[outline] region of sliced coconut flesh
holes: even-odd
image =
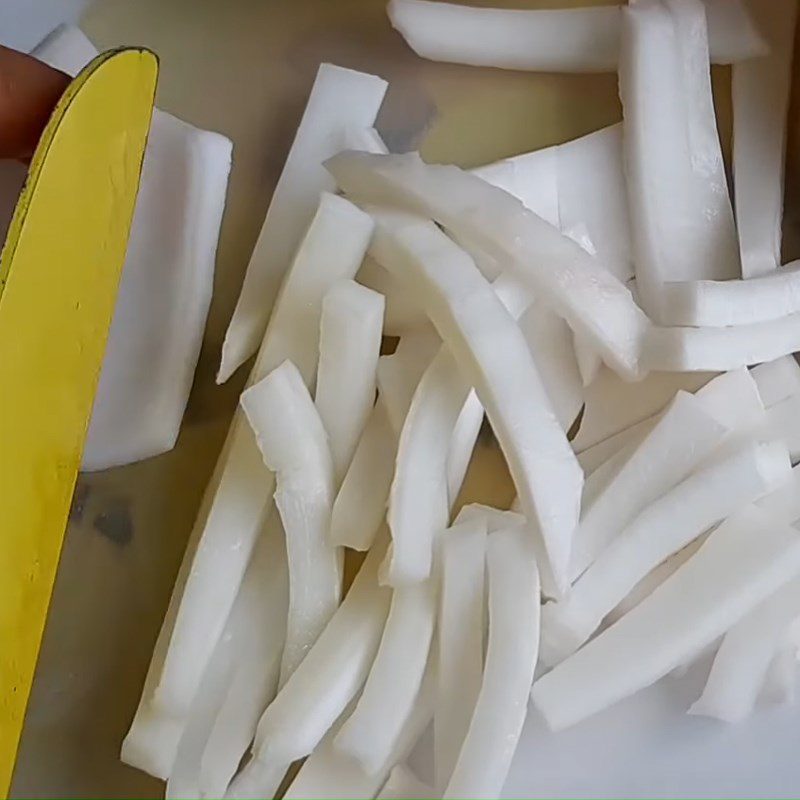
[[[271,509],[272,478],[264,463],[244,414],[236,412],[208,487],[190,539],[145,682],[143,702],[181,719],[188,714],[201,678],[232,607],[254,545]],[[354,276],[363,258],[372,232],[372,220],[347,201],[333,195],[323,195],[316,215],[298,251],[286,279],[251,376],[252,384],[290,357],[308,383],[314,380],[317,360],[319,319],[323,297],[337,280]]]
[[[385,302],[383,296],[350,280],[345,280],[334,285],[323,300],[320,326],[319,359],[316,391],[314,401],[327,434],[338,488],[351,461],[367,419],[374,405],[377,382],[377,368],[381,342]]]
[[[639,377],[639,355],[642,338],[649,324],[627,288],[612,275],[601,262],[541,218],[526,209],[512,196],[455,167],[427,165],[415,154],[400,156],[382,156],[350,152],[331,158],[326,164],[345,192],[369,203],[388,204],[432,218],[458,236],[474,243],[480,249],[507,266],[536,294],[547,301],[576,330],[584,334],[609,365],[627,377]]]
[[[326,430],[297,368],[288,360],[241,395],[241,404],[254,433],[265,464],[275,475],[275,502],[284,527],[289,568],[289,604],[285,647],[282,660],[280,681],[282,686],[301,662],[324,628],[338,606],[341,594],[341,575],[340,554],[328,537],[335,486],[335,473]]]
[[[227,796],[239,798],[272,797],[291,763],[313,752],[325,734],[363,686],[378,647],[390,604],[391,592],[378,584],[377,573],[385,548],[379,543],[370,552],[349,592],[320,637],[266,710],[259,721],[251,760],[230,785]]]
[[[561,427],[555,416],[528,347],[511,314],[471,259],[431,223],[411,217],[380,215],[372,250],[377,260],[397,275],[406,275],[411,286],[419,287],[421,303],[455,358],[464,376],[474,385],[506,457],[527,517],[537,522],[556,593],[563,590],[572,534],[577,521],[583,477]]]
[[[731,456],[698,470],[650,505],[617,535],[573,586],[568,597],[562,601],[546,603],[542,613],[542,660],[549,665],[559,663],[586,642],[602,621],[650,571],[703,533],[747,504],[759,499],[788,479],[791,468],[786,448],[778,443],[747,446]]]
[[[621,619],[533,684],[532,697],[534,704],[554,731],[569,727],[650,685],[691,658],[738,622],[764,600],[800,573],[800,535],[795,529],[775,522],[768,514],[751,507],[723,523],[692,558],[648,597]]]
[[[670,406],[653,429],[633,451],[590,504],[584,503],[580,523],[574,539],[570,574],[573,580],[584,572],[614,539],[637,515],[687,476],[709,456],[729,430],[718,423],[705,411],[697,398],[684,392],[679,392]]]
[[[381,642],[363,690],[354,710],[342,727],[334,740],[334,746],[358,760],[367,772],[374,773],[389,759],[405,722],[412,710],[422,682],[429,656],[436,615],[438,580],[431,579],[423,583],[395,589]]]
[[[351,129],[372,127],[387,88],[386,81],[375,76],[328,64],[321,64],[293,143],[276,187],[262,228],[251,256],[240,295],[224,343],[218,379],[222,383],[259,348],[285,273],[309,223],[313,217],[321,192],[334,190],[335,184],[322,165],[325,160],[346,146]]]
[[[472,797],[498,797],[505,782],[526,716],[527,702],[537,660],[539,637],[539,582],[535,559],[524,529],[494,531],[489,537],[487,548],[488,583],[488,640],[483,680],[467,733],[443,796],[447,798]]]
[[[317,748],[306,760],[284,796],[285,800],[303,800],[310,797],[326,800],[339,800],[343,798],[372,800],[386,780],[393,765],[403,761],[407,758],[429,724],[432,718],[435,688],[435,669],[432,658],[429,663],[413,709],[405,723],[390,760],[374,773],[367,773],[356,760],[336,749],[333,744],[338,728],[332,728]]]
[[[653,320],[664,320],[662,285],[665,281],[736,278],[740,275],[737,241],[712,100],[704,8],[698,0],[645,0],[623,9],[619,84],[624,116],[624,156],[638,292],[646,309]]]
[[[389,11],[391,22],[418,55],[433,60],[518,70],[562,72],[615,72],[620,58],[620,10],[617,6],[550,10],[512,10],[469,7],[425,0],[390,0]],[[705,0],[709,27],[711,56],[715,63],[729,63],[765,54],[766,46],[749,17],[746,5],[740,0]]]
[[[454,526],[443,534],[440,540],[441,584],[437,634],[438,671],[434,721],[434,741],[436,785],[440,792],[446,788],[465,738],[480,690],[483,672],[484,600],[484,578],[486,553],[487,521],[482,517],[466,520],[460,517]]]
[[[709,716],[729,722],[738,722],[748,717],[752,712],[764,683],[773,658],[779,651],[790,625],[800,616],[800,580],[795,579],[785,585],[746,616],[727,632],[716,655],[702,695],[690,708],[689,714]]]

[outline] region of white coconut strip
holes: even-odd
[[[713,281],[695,281],[667,283],[663,286],[664,319],[667,324],[674,325],[721,327],[762,322],[776,319],[800,311],[800,262],[794,262],[785,267],[773,269],[768,273],[745,280]]]
[[[695,396],[705,411],[719,423],[732,431],[727,439],[741,441],[744,436],[757,433],[764,438],[774,438],[768,430],[764,407],[752,371],[741,368],[717,376],[696,390]],[[656,424],[661,415],[655,414],[584,451],[578,456],[581,464],[588,475],[624,448],[643,440]]]
[[[559,210],[559,192],[557,166],[557,147],[549,147],[505,159],[471,170],[472,173],[494,186],[502,189],[520,200],[524,206],[556,227],[560,227]]]
[[[216,717],[224,701],[227,686],[233,671],[234,648],[240,642],[235,642],[231,631],[225,630],[208,665],[179,743],[165,788],[165,799],[200,798],[199,780],[200,762]]]
[[[786,448],[778,443],[748,445],[731,456],[698,470],[648,506],[619,533],[573,586],[569,596],[562,601],[545,604],[542,614],[542,659],[547,665],[559,663],[587,641],[604,619],[649,572],[710,528],[742,507],[764,496],[788,479],[791,469]]]
[[[330,542],[328,534],[335,489],[334,468],[325,428],[299,372],[289,360],[242,394],[240,403],[252,427],[266,466],[275,473],[275,501],[284,527],[289,567],[289,605],[285,647],[281,667],[281,685],[285,682],[305,656],[338,606],[341,592],[341,570],[338,551]]]
[[[634,383],[624,382],[610,369],[603,369],[591,386],[585,389],[585,408],[579,430],[572,442],[573,448],[578,454],[663,410],[679,390],[695,392],[711,380],[713,374],[684,374],[652,372],[640,382]]]
[[[534,302],[520,318],[519,325],[529,347],[554,411],[563,429],[569,432],[583,407],[584,390],[575,352],[572,333],[566,322],[542,302]]]
[[[388,760],[418,695],[429,656],[435,621],[438,590],[438,578],[432,578],[422,583],[395,589],[381,642],[362,693],[353,712],[343,725],[335,739],[334,746],[357,759],[367,772],[374,773]]]
[[[403,336],[427,325],[427,318],[424,313],[415,303],[411,294],[382,267],[370,257],[366,257],[356,277],[359,283],[383,295],[386,302],[384,324],[384,334],[388,336]]]
[[[764,406],[768,408],[793,395],[800,394],[800,366],[793,355],[788,355],[776,360],[758,365],[750,370],[751,374],[757,385]]]
[[[620,68],[620,93],[625,119],[624,155],[638,293],[652,319],[663,318],[661,286],[665,281],[735,278],[739,275],[738,248],[711,96],[704,9],[699,0],[669,0],[666,4],[648,0],[623,9]]]
[[[328,436],[337,488],[339,486],[349,465],[369,414],[375,404],[376,374],[382,336],[384,305],[383,296],[349,279],[333,285],[323,301],[320,325],[319,358],[317,384],[314,401]]]
[[[225,338],[218,381],[223,382],[256,351],[263,336],[281,283],[306,228],[312,218],[322,191],[332,191],[336,186],[321,164],[344,147],[347,134],[351,129],[368,127],[373,124],[387,87],[381,78],[328,64],[321,64],[292,146],[275,190],[262,228],[255,245],[236,307]]]
[[[399,436],[401,432],[415,392],[422,376],[441,347],[441,340],[426,318],[426,325],[402,337],[394,353],[380,358],[377,373],[378,388],[385,404],[395,433]]]
[[[535,683],[532,692],[533,702],[553,730],[569,727],[650,685],[689,659],[732,627],[761,602],[800,573],[800,534],[793,528],[774,523],[769,515],[752,506],[723,523],[693,557],[655,591],[621,619]]]
[[[370,552],[344,600],[315,644],[263,714],[258,724],[252,759],[232,783],[226,796],[234,798],[257,798],[272,797],[291,763],[313,752],[327,731],[362,687],[378,647],[388,612],[392,592],[378,585],[377,571],[386,547],[380,542]]]
[[[434,534],[447,527],[449,512],[449,491],[447,483],[447,460],[454,428],[471,390],[462,378],[458,366],[448,350],[443,347],[423,375],[415,393],[398,443],[396,469],[391,488],[387,518],[393,542],[384,577],[389,585],[402,586],[424,581],[430,576]]]
[[[538,654],[540,595],[538,572],[528,538],[524,529],[518,528],[491,533],[487,549],[489,623],[486,662],[482,684],[466,737],[459,753],[458,759],[443,796],[447,798],[480,797],[499,797],[514,755],[527,711],[527,702]]]
[[[387,800],[430,800],[434,795],[434,789],[420,780],[407,766],[401,764],[393,768],[387,781],[378,796]]]
[[[597,255],[621,281],[626,281],[633,277],[630,224],[623,168],[622,147],[623,126],[617,123],[557,147],[558,199],[560,226],[563,231],[575,230],[577,226],[583,225]]]
[[[536,524],[541,535],[540,552],[547,558],[556,593],[564,589],[572,535],[577,522],[583,477],[548,398],[527,344],[511,314],[469,257],[431,222],[409,217],[379,214],[372,254],[394,274],[403,275],[420,294],[420,301],[456,360],[460,369],[478,394],[508,462],[526,517]]]
[[[663,562],[646,576],[640,580],[628,594],[605,618],[604,624],[613,624],[640,603],[671,576],[697,552],[707,539],[707,535],[702,535]]]
[[[357,761],[339,751],[333,744],[337,728],[332,728],[314,752],[306,760],[284,796],[285,800],[304,800],[312,797],[321,800],[340,800],[347,797],[356,800],[372,800],[385,781],[392,767],[407,758],[429,724],[433,713],[435,686],[435,674],[434,659],[431,659],[413,709],[405,723],[390,759],[373,775],[363,770]]]
[[[800,312],[769,321],[721,328],[665,327],[652,327],[645,337],[641,363],[654,370],[686,372],[709,371],[725,371],[773,360],[800,350]]]
[[[152,703],[150,718],[158,707],[168,716],[186,717],[200,680],[227,619],[256,540],[271,506],[273,478],[265,467],[253,435],[242,413],[237,410],[196,520],[150,666],[142,703]],[[321,198],[319,208],[303,240],[284,283],[249,382],[256,382],[290,356],[310,385],[314,380],[317,361],[319,320],[323,296],[339,278],[352,278],[361,263],[372,232],[372,220],[345,199],[327,194]]]
[[[385,404],[380,397],[368,419],[347,473],[332,507],[330,531],[330,541],[337,546],[346,546],[359,551],[365,551],[370,548],[385,516],[391,482],[394,472],[394,458],[396,451],[396,438]]]
[[[783,212],[785,154],[795,26],[797,14],[797,0],[774,0],[768,4],[752,0],[747,5],[769,46],[769,53],[760,58],[736,65],[733,70],[732,90],[733,102],[733,162],[735,202],[742,261],[742,274],[746,279],[771,272],[781,264],[781,231]]]
[[[620,44],[620,9],[614,6],[551,10],[512,10],[468,7],[423,0],[390,0],[389,13],[393,25],[417,54],[431,60],[518,70],[564,72],[613,72],[618,67]],[[727,63],[763,54],[764,44],[740,0],[708,0],[706,4],[711,40],[711,56],[715,63]]]
[[[256,547],[231,617],[236,617],[239,603],[245,608],[237,635],[233,667],[224,700],[216,716],[200,760],[198,784],[201,797],[222,797],[237,769],[253,738],[259,718],[277,691],[281,659],[285,638],[289,594],[287,565],[283,531],[276,515],[270,518],[271,525]]]
[[[381,393],[371,413],[333,507],[331,521],[331,542],[358,550],[368,550],[381,524],[385,518],[391,483],[394,475],[399,431],[403,424],[421,375],[426,368],[439,345],[439,339],[426,320],[424,327],[402,338],[394,355],[379,358],[377,378]]]
[[[610,274],[603,264],[508,194],[455,167],[425,165],[416,153],[399,156],[378,156],[360,153],[345,153],[331,159],[327,165],[345,191],[363,201],[400,207],[434,219],[460,238],[466,239],[513,272],[538,297],[553,305],[554,310],[566,319],[572,328],[585,334],[609,365],[629,377],[637,376],[641,338],[649,323],[626,287]]]
[[[751,715],[763,685],[772,660],[779,651],[790,625],[800,614],[800,580],[796,579],[785,585],[746,616],[727,632],[717,653],[702,694],[689,710],[690,714],[714,717],[729,722],[739,722]]]
[[[477,394],[473,388],[469,393],[454,426],[447,457],[447,474],[448,502],[451,510],[455,506],[471,462],[476,443],[482,427],[485,414],[484,409]]]
[[[483,670],[484,600],[484,581],[486,550],[487,520],[482,514],[466,520],[460,515],[456,524],[442,535],[440,541],[441,585],[437,632],[438,676],[434,717],[435,783],[440,794],[446,788],[466,736],[481,686]]]
[[[670,406],[652,430],[634,450],[589,505],[584,504],[579,527],[574,536],[570,575],[573,580],[583,573],[615,538],[648,506],[681,481],[712,453],[728,430],[707,413],[697,398],[684,392],[679,392]]]
[[[212,775],[216,787],[211,796],[222,796],[252,738],[258,717],[275,692],[285,635],[288,594],[287,564],[282,529],[279,522],[260,536],[226,626],[204,676],[185,729],[167,784],[166,795],[173,798],[206,797],[204,773],[211,758],[221,775]],[[227,727],[230,738],[219,741],[219,725]],[[245,701],[248,708],[240,708]]]

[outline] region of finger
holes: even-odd
[[[30,56],[8,48],[0,46],[0,158],[27,159],[31,157],[53,109],[70,81],[70,77]]]

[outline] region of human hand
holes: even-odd
[[[53,109],[69,83],[71,77],[26,54],[0,46],[0,158],[27,160],[31,157]]]

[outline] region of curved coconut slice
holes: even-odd
[[[316,393],[314,401],[328,437],[337,488],[344,477],[368,417],[374,405],[377,382],[376,375],[383,328],[384,300],[381,295],[350,280],[344,280],[334,285],[323,299],[320,323],[319,358]]]
[[[273,796],[291,763],[313,752],[325,734],[359,691],[364,683],[380,642],[392,594],[377,583],[378,567],[386,549],[381,543],[371,550],[344,600],[315,644],[264,712],[258,724],[252,759],[232,783],[226,796],[234,798],[261,798]]]
[[[627,288],[608,271],[603,264],[507,193],[455,167],[426,165],[417,154],[383,156],[349,152],[328,160],[327,165],[344,191],[367,203],[386,204],[431,217],[450,231],[508,267],[535,294],[548,302],[573,328],[586,336],[608,364],[627,377],[638,377],[641,338],[649,323]]]
[[[674,282],[663,284],[664,319],[667,324],[701,327],[722,327],[763,322],[800,312],[800,262],[794,262],[786,266],[747,280]]]
[[[377,214],[378,227],[371,252],[392,273],[404,276],[420,295],[420,301],[469,382],[474,385],[509,464],[526,517],[537,524],[541,537],[542,556],[546,554],[556,593],[564,588],[572,534],[577,522],[583,478],[563,430],[553,412],[530,351],[514,319],[472,260],[432,223],[417,218]]]
[[[434,736],[436,787],[443,791],[451,776],[467,733],[480,690],[483,675],[484,583],[487,537],[487,523],[483,515],[463,521],[461,515],[453,527],[440,537],[441,583],[437,633],[438,672],[434,720]]]
[[[654,370],[685,372],[724,371],[771,361],[800,350],[800,312],[773,320],[722,328],[666,327],[652,327],[645,336],[641,363]]]
[[[237,409],[196,520],[149,669],[142,702],[151,702],[171,716],[186,717],[202,676],[230,612],[255,543],[270,510],[273,478],[265,467],[252,432],[243,415]],[[339,278],[352,278],[358,269],[372,233],[372,219],[343,198],[323,194],[316,216],[307,232],[284,284],[250,379],[252,384],[290,357],[309,384],[314,380],[318,354],[318,332],[322,298]]]
[[[237,605],[242,604],[245,609],[237,632],[233,665],[224,698],[211,728],[199,763],[197,786],[201,797],[222,797],[237,769],[253,738],[259,718],[277,691],[281,660],[285,639],[289,595],[288,574],[283,531],[276,517],[270,517],[272,524],[257,546],[232,613],[233,620],[237,615]]]
[[[538,654],[540,591],[537,568],[526,532],[518,528],[491,533],[487,553],[489,618],[486,663],[481,687],[466,737],[444,794],[444,798],[483,797],[499,797],[514,755],[527,711],[527,702]]]
[[[563,72],[615,72],[619,61],[620,10],[617,6],[548,10],[516,10],[477,8],[424,0],[390,0],[389,15],[393,25],[417,54],[432,60],[519,70]],[[739,0],[706,0],[711,42],[711,56],[715,63],[728,63],[765,54],[765,45],[749,17],[745,5]]]
[[[542,660],[549,665],[559,663],[586,642],[602,621],[650,571],[713,526],[747,504],[759,499],[789,478],[791,468],[786,448],[777,443],[746,446],[734,455],[698,470],[646,508],[642,513],[620,532],[573,586],[569,596],[562,601],[545,604],[542,614]]]
[[[330,543],[328,534],[335,489],[334,467],[325,428],[299,372],[291,362],[287,361],[242,394],[241,405],[254,432],[266,466],[275,473],[275,501],[284,527],[289,568],[289,605],[285,646],[281,668],[281,685],[285,682],[303,659],[339,605],[341,590],[341,570],[338,550]]]
[[[321,800],[340,800],[347,797],[356,800],[372,800],[386,780],[393,766],[407,758],[429,724],[432,717],[435,687],[435,669],[432,658],[428,665],[417,699],[396,743],[394,751],[386,763],[374,774],[367,773],[355,760],[339,751],[333,744],[338,729],[334,726],[313,753],[307,758],[284,796],[285,800],[304,800],[311,797]],[[347,710],[342,716],[346,718]]]
[[[768,4],[750,1],[749,8],[769,47],[768,53],[759,58],[734,65],[732,84],[733,110],[733,166],[736,216],[741,252],[743,277],[750,278],[769,273],[781,264],[781,231],[783,212],[785,157],[797,0],[776,0]]]
[[[604,550],[643,510],[686,477],[709,456],[721,441],[728,429],[718,423],[706,412],[698,398],[680,391],[668,409],[640,445],[631,451],[628,457],[589,505],[584,504],[580,523],[574,538],[570,574],[573,579],[582,574]]]
[[[447,483],[447,460],[454,429],[470,391],[449,351],[442,348],[423,375],[415,392],[398,444],[396,468],[391,488],[387,518],[393,542],[384,577],[389,586],[403,586],[426,580],[431,570],[434,535],[447,527],[449,512],[449,491]]]
[[[439,340],[426,321],[426,327],[402,338],[394,355],[379,358],[377,374],[380,395],[371,413],[333,507],[331,522],[331,541],[338,545],[347,546],[357,550],[368,550],[385,516],[392,480],[394,475],[398,433],[405,419],[420,377],[439,345]]]
[[[536,682],[532,691],[532,701],[554,731],[569,727],[650,685],[691,658],[738,622],[764,600],[800,573],[800,535],[795,529],[775,523],[768,514],[750,507],[723,523],[693,557],[655,591],[621,619]]]
[[[389,759],[419,692],[429,655],[436,615],[437,581],[433,578],[423,583],[395,589],[382,639],[362,692],[353,712],[345,722],[334,740],[334,746],[355,758],[367,772],[374,773]]]
[[[704,7],[698,0],[668,0],[664,4],[650,0],[623,8],[620,65],[620,93],[624,114],[625,166],[638,291],[647,311],[654,320],[663,320],[661,285],[667,281],[735,278],[740,274],[738,247],[712,100]]]
[[[795,579],[785,585],[746,616],[727,632],[716,655],[702,694],[689,710],[690,714],[714,717],[729,722],[740,722],[752,713],[774,657],[779,651],[790,626],[800,614],[800,580]]]
[[[253,250],[239,298],[225,338],[218,381],[223,382],[258,349],[285,273],[313,215],[321,192],[334,190],[335,186],[322,163],[344,147],[348,134],[354,129],[366,129],[373,125],[387,87],[386,82],[380,78],[329,64],[321,64],[293,143],[272,197],[264,223]]]

